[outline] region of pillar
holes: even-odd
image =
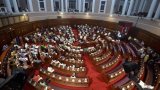
[[[141,0],[140,5],[138,9],[138,12],[141,12],[144,4],[144,0]]]
[[[95,4],[95,0],[93,0],[92,5],[92,13],[94,13]]]
[[[153,0],[150,7],[148,14],[147,13],[147,18],[151,18],[153,14],[155,7],[157,3],[157,0]]]
[[[134,9],[133,8],[133,13],[137,13],[138,12],[137,7],[138,9],[138,4],[140,0],[135,0]]]
[[[17,4],[17,0],[12,0],[13,2],[13,6],[16,13],[19,13],[18,5]]]
[[[129,8],[127,14],[127,16],[130,16],[133,6],[134,2],[134,0],[130,0],[130,3]]]
[[[63,0],[61,0],[61,12],[64,12],[64,4]]]
[[[33,7],[32,0],[27,0],[27,5],[30,12],[33,12]]]
[[[116,0],[112,0],[110,12],[110,15],[112,15],[114,11],[115,4]]]
[[[143,7],[142,8],[142,12],[146,11],[145,10],[145,7],[147,3],[147,0],[145,0],[144,3]]]
[[[81,0],[78,0],[78,9],[80,13],[81,11]]]
[[[83,0],[83,11],[81,12],[85,12],[85,0]]]
[[[51,0],[51,9],[53,13],[54,11],[54,0]]]
[[[123,15],[125,15],[126,7],[127,9],[128,0],[125,0],[123,7],[122,14]]]
[[[76,0],[76,9],[80,8],[78,6],[78,1],[80,0]]]
[[[6,8],[7,6],[7,11],[11,13],[13,12],[11,7],[10,0],[4,0],[5,2]]]
[[[68,0],[65,0],[65,4],[66,12],[68,12]]]
[[[155,14],[154,19],[158,19],[160,16],[160,2],[159,4]]]

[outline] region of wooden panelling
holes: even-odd
[[[1,19],[0,20],[0,27],[4,26],[3,25]]]
[[[15,23],[16,23],[20,22],[20,18],[18,17],[14,17],[14,19]]]
[[[134,27],[134,29],[133,27],[130,33],[130,35],[139,39],[139,40],[143,40],[145,44],[146,45],[151,47],[156,51],[160,53],[160,37],[147,31],[143,30],[139,28]]]
[[[4,19],[1,19],[3,25],[5,26],[9,24],[7,18],[2,18]]]
[[[7,18],[9,19],[9,24],[14,24],[14,19],[11,17]]]

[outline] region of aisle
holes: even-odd
[[[79,33],[77,29],[72,29],[73,34],[74,32],[75,39],[79,39],[78,38],[79,34],[78,36]]]
[[[89,88],[89,90],[107,90],[107,84],[104,82],[100,80],[100,73],[96,71],[94,66],[91,62],[91,61],[88,56],[89,55],[83,55],[83,58],[85,62],[86,66],[88,70],[87,76],[89,76],[92,80],[92,82]]]
[[[74,34],[75,40],[78,40],[78,38],[79,34],[78,36],[79,33],[77,29],[72,29],[72,31]],[[72,44],[75,46],[77,46],[79,43],[80,42],[76,41]]]

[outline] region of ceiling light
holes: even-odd
[[[26,14],[23,14],[23,16],[26,16]]]
[[[86,13],[86,15],[89,15],[89,13]]]
[[[61,15],[63,15],[63,12],[60,12]]]

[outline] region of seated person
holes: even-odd
[[[76,73],[73,73],[71,77],[72,78],[76,78]]]
[[[47,69],[47,71],[51,73],[55,71],[54,70],[50,65]]]
[[[25,49],[26,49],[30,46],[26,43],[25,42],[25,47],[24,45]]]
[[[28,59],[27,57],[26,57],[20,57],[19,60],[24,62],[29,60]]]
[[[39,81],[40,85],[45,86],[46,86],[46,84],[44,80],[41,80]]]
[[[50,78],[47,77],[44,81],[45,81],[46,85],[47,85],[51,82]]]
[[[38,83],[42,78],[40,75],[36,75],[31,79],[34,81]]]
[[[7,43],[6,45],[3,45],[2,50],[3,51],[5,51],[8,47]]]
[[[128,78],[135,82],[136,87],[137,85],[138,90],[151,89],[155,88],[154,87],[150,85],[147,85],[142,81],[138,79],[139,67],[140,66],[136,63],[131,61],[125,60],[124,64],[123,62],[123,67],[125,71],[128,76]]]
[[[25,39],[28,43],[29,42],[29,38],[27,37],[25,37]]]

